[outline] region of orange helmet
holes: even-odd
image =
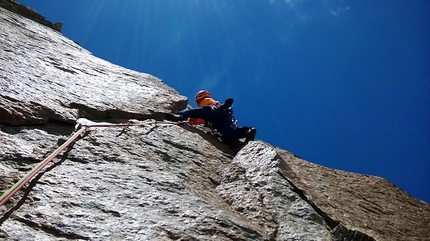
[[[211,96],[209,92],[205,90],[203,90],[199,91],[196,95],[195,99],[196,103],[198,103],[202,100],[206,98],[211,98]]]

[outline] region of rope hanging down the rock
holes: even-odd
[[[64,143],[59,147],[52,153],[50,155],[37,165],[20,180],[7,191],[0,197],[0,206],[4,204],[6,202],[17,192],[27,183],[41,170],[51,161],[63,150],[77,139],[81,134],[85,133],[88,127],[87,126],[83,126]]]
[[[76,141],[77,138],[85,133],[91,127],[120,127],[125,126],[123,127],[134,126],[142,126],[147,124],[120,123],[97,123],[91,122],[91,124],[78,124],[76,128],[77,131],[64,143],[59,147],[52,153],[36,166],[21,179],[0,197],[0,206],[4,204],[39,172],[51,161],[62,151],[66,148],[71,144]],[[176,123],[165,123],[168,124],[178,124]]]

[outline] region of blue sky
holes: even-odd
[[[207,89],[221,102],[228,97],[235,97],[235,115],[241,125],[252,125],[258,129],[257,138],[291,152],[311,162],[335,169],[383,177],[419,199],[430,203],[430,2],[426,0],[243,0],[105,0],[19,0],[24,4],[33,8],[52,22],[63,21],[62,33],[99,57],[124,67],[154,75],[190,99],[190,104],[194,106],[193,97],[198,90]]]

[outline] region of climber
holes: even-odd
[[[202,90],[198,92],[195,97],[195,101],[198,107],[211,106],[221,106],[220,102],[217,101],[212,98],[209,92],[205,90]],[[200,118],[188,118],[187,121],[191,124],[193,125],[206,124],[205,120]]]
[[[187,120],[192,124],[204,124],[218,131],[221,135],[222,142],[230,146],[234,144],[234,142],[245,137],[245,143],[255,139],[256,129],[248,126],[238,127],[232,113],[233,98],[228,98],[223,105],[213,99],[208,91],[202,90],[197,93],[195,100],[199,107],[196,109],[185,109],[178,113],[170,113],[166,116],[168,120],[177,122]]]

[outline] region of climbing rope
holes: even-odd
[[[37,165],[21,179],[14,185],[3,194],[0,198],[0,206],[4,204],[39,172],[50,162],[62,151],[77,140],[78,137],[82,136],[86,132],[92,127],[118,127],[141,126],[148,125],[147,123],[143,124],[137,123],[96,123],[92,122],[91,124],[79,124],[75,128],[76,132],[64,143],[53,152],[41,162]],[[178,123],[163,123],[169,125],[173,125]]]
[[[86,131],[88,127],[87,126],[83,126],[64,143],[59,147],[52,153],[41,162],[37,165],[21,179],[7,191],[0,197],[0,206],[4,204],[6,202],[17,192],[27,183],[41,170],[51,161],[63,150],[72,143],[82,134]]]

